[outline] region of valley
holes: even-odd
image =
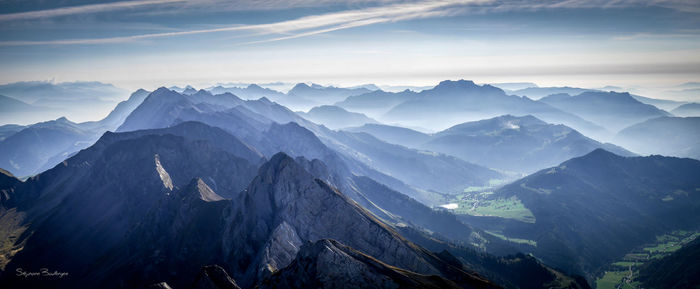
[[[607,266],[603,275],[596,280],[596,289],[636,289],[645,287],[636,279],[639,274],[638,268],[651,261],[664,258],[700,237],[700,232],[696,231],[675,231],[655,237],[657,242],[646,244],[628,253],[621,259]]]

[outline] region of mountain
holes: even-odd
[[[688,157],[700,159],[700,117],[662,117],[651,119],[628,127],[619,132],[613,141],[637,153],[644,154],[659,154],[671,156]]]
[[[227,93],[225,92],[231,93],[241,98],[246,99],[258,99],[264,97],[278,101],[284,98],[285,94],[275,90],[267,88],[264,88],[256,84],[251,84],[245,87],[227,87],[219,86],[213,87],[208,89],[213,95]]]
[[[352,111],[359,111],[367,114],[373,117],[380,117],[395,106],[405,101],[410,100],[416,97],[417,93],[407,89],[400,92],[388,92],[379,90],[358,95],[350,96],[339,102],[335,103],[335,105]]]
[[[700,161],[661,156],[639,157],[621,157],[600,148],[586,155],[566,161],[558,166],[543,170],[500,188],[487,198],[493,201],[517,198],[536,218],[535,223],[515,222],[491,217],[469,218],[470,223],[476,227],[486,227],[508,237],[536,241],[536,246],[520,246],[521,250],[532,253],[547,264],[570,273],[584,274],[589,280],[601,273],[602,267],[623,256],[634,248],[655,240],[655,236],[679,229],[695,229],[700,220],[700,193]]]
[[[637,100],[643,103],[653,105],[663,110],[670,111],[682,105],[687,103],[688,102],[670,100],[645,97],[637,95],[632,94],[631,96]]]
[[[17,111],[30,111],[34,108],[32,106],[26,103],[16,99],[9,97],[1,95],[0,96],[0,112],[5,113],[7,113]]]
[[[589,91],[577,95],[561,94],[550,95],[539,100],[564,111],[566,111],[591,121],[612,131],[616,132],[628,126],[645,120],[662,116],[668,116],[668,113],[655,107],[655,106],[642,103],[633,98],[629,93],[603,92]]]
[[[359,95],[371,92],[369,89],[363,87],[357,88],[343,88],[331,86],[324,86],[313,84],[310,86],[304,83],[297,83],[292,89],[288,91],[286,97],[279,100],[282,104],[296,110],[301,110],[305,111],[312,107],[327,104],[333,104],[343,100],[350,96]]]
[[[356,126],[360,126],[369,123],[377,123],[377,121],[370,118],[363,114],[348,111],[338,106],[324,105],[320,106],[314,107],[306,113],[302,112],[298,112],[301,116],[316,123],[325,125],[329,128],[334,129]]]
[[[80,152],[60,166],[20,184],[12,183],[12,200],[17,200],[13,210],[20,210],[27,215],[22,224],[29,233],[23,240],[23,249],[14,255],[6,266],[6,272],[15,272],[17,268],[44,266],[69,271],[70,275],[59,283],[54,280],[23,279],[13,275],[3,275],[0,282],[6,286],[56,287],[61,288],[88,287],[115,288],[124,286],[131,287],[164,281],[176,288],[194,282],[194,273],[204,264],[220,264],[244,288],[249,288],[290,264],[303,243],[325,238],[333,238],[387,264],[423,274],[436,274],[466,285],[484,284],[493,286],[476,275],[462,270],[410,242],[338,191],[312,175],[286,154],[278,154],[261,167],[246,189],[236,189],[243,183],[243,179],[225,187],[222,182],[231,176],[238,176],[251,170],[236,164],[241,159],[221,149],[228,146],[209,141],[197,135],[177,136],[163,130],[116,134],[108,133],[89,149]],[[216,192],[205,180],[220,187]],[[199,129],[179,129],[186,134]],[[220,195],[230,195],[232,200],[221,199]],[[53,248],[50,252],[43,249],[49,244]],[[98,260],[101,266],[91,266]]]
[[[23,124],[28,123],[32,123],[45,117],[45,112],[49,109],[42,107],[37,107],[11,97],[0,95],[0,124],[19,123]]]
[[[309,159],[317,158],[327,163],[347,165],[345,176],[352,174],[369,176],[401,192],[424,201],[436,202],[435,195],[424,190],[462,190],[465,186],[480,185],[500,176],[498,173],[455,158],[390,145],[368,135],[357,135],[346,132],[335,132],[310,122],[285,107],[265,99],[232,102],[226,106],[217,107],[209,105],[221,97],[228,99],[235,96],[203,94],[209,96],[198,104],[193,104],[192,96],[184,96],[168,89],[162,88],[152,93],[126,120],[118,131],[166,127],[184,121],[199,121],[214,126],[220,127],[259,150],[268,157],[277,152],[283,151],[295,157],[303,156]],[[408,163],[417,161],[416,171],[407,171],[404,166]],[[297,123],[283,128],[277,124],[290,122]],[[403,182],[421,189],[408,188]]]
[[[53,103],[57,100],[70,100],[75,101],[92,98],[99,98],[113,100],[117,100],[124,94],[123,90],[110,84],[98,82],[70,82],[56,83],[40,81],[31,81],[27,82],[19,82],[0,85],[0,94],[11,96],[24,102],[32,104]]]
[[[44,121],[62,116],[67,116],[73,119],[84,121],[96,119],[107,115],[117,102],[123,99],[129,92],[112,85],[98,82],[70,82],[56,83],[40,81],[31,81],[29,82],[19,82],[0,85],[0,94],[8,96],[40,108],[43,114],[38,114],[26,117],[23,124]]]
[[[452,194],[463,191],[467,187],[488,184],[490,179],[499,179],[504,177],[501,173],[462,160],[454,157],[426,151],[421,151],[383,142],[368,134],[339,131],[334,134],[334,138],[347,147],[351,149],[353,154],[361,154],[357,157],[371,167],[388,174],[410,185],[443,193]],[[429,202],[428,198],[420,201]],[[407,171],[407,167],[412,168]]]
[[[500,88],[507,91],[513,91],[525,89],[530,88],[538,88],[540,87],[536,84],[531,82],[514,82],[510,83],[490,83],[490,85]]]
[[[540,99],[550,95],[557,94],[562,94],[577,95],[582,93],[596,90],[582,88],[572,87],[526,87],[528,88],[517,89],[509,92],[515,95],[524,96],[533,99]]]
[[[378,124],[373,124],[369,123],[359,127],[355,127],[345,128],[344,130],[352,132],[362,132],[367,133],[385,142],[402,145],[407,147],[414,148],[418,147],[431,139],[431,135],[407,128]]]
[[[53,161],[54,163],[47,163],[59,154],[66,157],[73,152],[86,147],[93,143],[99,137],[89,131],[82,128],[77,124],[70,121],[65,118],[60,118],[56,120],[40,123],[29,126],[9,136],[0,142],[0,167],[6,168],[16,175],[23,177],[33,175],[46,165],[54,165],[63,160]]]
[[[59,163],[74,153],[91,145],[106,131],[115,130],[136,107],[141,104],[148,92],[144,90],[138,90],[132,94],[128,100],[120,102],[110,114],[102,120],[82,123],[74,123],[63,117],[53,121],[38,123],[26,127],[22,126],[14,127],[2,126],[9,131],[4,138],[0,139],[0,167],[5,167],[18,176],[29,176],[43,171],[50,168]]]
[[[4,125],[0,126],[0,142],[7,138],[8,137],[26,128],[26,126],[11,124],[7,124],[9,125]]]
[[[680,106],[679,106],[671,111],[672,114],[677,116],[684,117],[699,117],[700,115],[700,103],[688,103]]]
[[[224,207],[220,196],[234,196],[244,189],[257,173],[257,166],[246,161],[243,154],[231,154],[236,150],[219,130],[200,125],[183,124],[166,130],[120,134],[107,133],[94,145],[39,176],[30,178],[13,189],[16,207],[8,213],[22,212],[27,218],[23,226],[33,234],[24,241],[23,251],[12,258],[9,266],[29,267],[46,266],[68,271],[71,275],[65,283],[55,284],[55,280],[44,285],[63,287],[74,287],[84,283],[89,287],[120,287],[117,283],[109,282],[123,270],[135,272],[143,270],[143,275],[134,273],[133,278],[139,279],[153,272],[168,272],[166,267],[137,266],[138,260],[158,265],[169,253],[168,248],[176,246],[178,254],[195,247],[200,235],[205,238],[212,228],[203,226],[210,217],[221,218],[216,212]],[[194,252],[211,253],[203,247],[192,251],[187,260],[172,260],[171,264],[187,272],[189,261],[204,265],[211,262],[200,261],[210,256],[195,256]],[[88,266],[99,257],[105,266]],[[58,252],[45,252],[47,241]],[[152,255],[154,246],[162,251],[164,255]],[[120,264],[133,264],[132,268],[120,267]],[[19,281],[3,278],[6,283]],[[179,132],[185,136],[172,135]]]
[[[639,270],[639,275],[634,279],[641,282],[645,288],[698,288],[700,281],[700,264],[697,262],[700,258],[700,239],[696,239],[670,255],[657,260],[654,260],[643,265]]]
[[[558,164],[571,158],[584,155],[598,148],[604,148],[621,155],[629,156],[634,155],[626,150],[611,144],[603,144],[585,136],[575,130],[563,125],[549,124],[529,115],[520,117],[507,115],[479,121],[460,124],[435,134],[427,141],[418,147],[451,155],[483,166],[505,170],[529,173]]]
[[[115,108],[104,118],[98,121],[81,123],[80,125],[84,127],[95,128],[101,129],[100,133],[107,130],[112,131],[118,128],[125,120],[128,115],[141,104],[150,93],[150,92],[143,89],[139,89],[131,94],[128,99],[117,104]]]
[[[443,81],[432,89],[420,92],[412,99],[395,106],[379,120],[386,123],[399,122],[406,126],[427,127],[439,130],[467,121],[472,121],[506,114],[525,115],[529,114],[551,123],[562,123],[587,135],[598,137],[606,134],[605,130],[601,127],[572,114],[560,110],[542,102],[534,101],[526,97],[508,95],[501,89],[488,85],[479,86],[470,81],[461,80],[457,81]]]

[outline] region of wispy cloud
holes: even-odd
[[[263,24],[230,26],[219,28],[145,34],[128,36],[100,38],[35,41],[1,41],[0,46],[56,45],[106,44],[127,42],[148,39],[209,33],[228,32],[248,32],[257,35],[292,34],[283,37],[279,37],[257,42],[265,42],[282,40],[314,35],[339,30],[387,22],[402,21],[419,18],[436,17],[454,14],[454,7],[468,5],[479,5],[493,2],[493,0],[462,0],[460,1],[439,1],[398,4],[317,15],[308,16],[292,20]]]
[[[4,14],[0,14],[0,21],[7,21],[33,19],[42,18],[46,18],[78,14],[84,14],[110,11],[133,8],[148,5],[162,4],[179,2],[183,2],[186,0],[139,0],[135,1],[124,1],[100,4],[93,4],[77,6],[56,8],[52,9],[33,11]]]
[[[423,18],[432,18],[471,13],[556,9],[600,8],[605,9],[633,7],[663,7],[688,12],[700,12],[699,5],[693,0],[616,0],[612,1],[596,0],[544,0],[540,1],[526,0],[452,0],[396,2],[396,0],[367,0],[360,3],[372,2],[381,6],[307,16],[296,19],[262,24],[233,25],[219,28],[191,30],[113,37],[27,41],[19,40],[0,41],[0,46],[63,45],[88,45],[130,42],[142,40],[210,33],[233,32],[241,32],[243,36],[273,36],[271,38],[243,43],[248,44],[278,41],[310,36],[345,29],[389,22],[395,22]],[[131,8],[139,6],[182,2],[182,7],[190,7],[215,6],[221,0],[140,0],[88,5],[0,15],[0,21],[37,18],[84,13],[90,13]],[[304,0],[281,1],[277,0],[258,1],[258,8],[269,9],[276,7],[290,7],[312,5],[314,1]],[[250,0],[233,1],[241,7],[250,7]],[[320,0],[325,3],[351,3],[347,0]]]

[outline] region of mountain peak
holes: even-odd
[[[298,83],[291,89],[294,90],[303,89],[307,89],[311,88],[310,86],[305,83]]]
[[[249,84],[247,87],[247,89],[253,89],[260,90],[265,89],[260,86],[256,84]]]
[[[217,288],[220,289],[240,289],[235,280],[231,278],[227,272],[221,267],[217,265],[211,265],[207,266],[204,266],[200,271],[194,285],[190,288],[199,289]]]
[[[165,87],[160,87],[154,91],[153,92],[152,94],[161,94],[173,92],[173,91]]]
[[[225,199],[219,195],[212,190],[201,178],[193,178],[190,182],[185,189],[185,193],[191,196],[206,202],[211,202],[223,200]]]
[[[473,81],[461,79],[456,81],[450,80],[445,80],[440,82],[436,87],[474,87],[478,86]]]

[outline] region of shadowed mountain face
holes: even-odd
[[[464,288],[454,282],[435,275],[427,276],[414,273],[390,266],[378,260],[333,240],[323,239],[314,243],[304,244],[301,248],[297,256],[289,266],[276,274],[262,284],[261,288],[359,288],[364,287],[379,288]],[[465,284],[470,288],[494,288],[485,281],[480,284],[476,282]]]
[[[494,222],[487,219],[472,218],[472,224],[480,228],[486,224],[493,230],[501,230],[506,236],[537,241],[537,247],[521,246],[527,252],[532,252],[546,263],[570,272],[579,272],[591,279],[603,265],[623,256],[630,250],[647,242],[655,240],[655,236],[677,229],[694,229],[700,221],[700,161],[657,156],[645,157],[623,157],[598,149],[582,157],[572,159],[552,168],[543,170],[499,189],[490,197],[494,199],[516,197],[530,210],[536,219],[535,223],[530,224],[518,222]]]
[[[633,98],[629,93],[603,92],[591,91],[572,96],[567,94],[557,94],[544,97],[540,101],[546,103],[564,111],[574,114],[591,121],[612,131],[616,132],[630,125],[649,119],[669,115],[667,112],[659,109],[652,105],[642,103]]]
[[[697,262],[700,258],[700,239],[696,239],[670,255],[660,259],[652,261],[642,266],[639,271],[639,275],[636,279],[640,281],[647,288],[697,288],[700,283],[700,263]]]
[[[619,132],[615,138],[615,142],[620,144],[635,152],[642,154],[657,154],[682,157],[688,157],[700,159],[700,117],[662,117],[651,119],[628,127]]]

